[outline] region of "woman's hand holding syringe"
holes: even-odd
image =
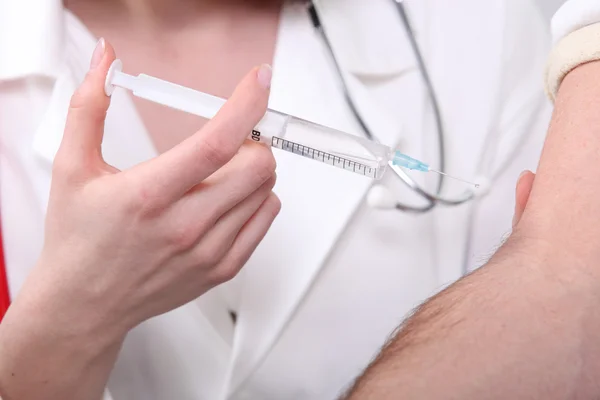
[[[225,107],[199,131],[162,155],[122,172],[103,161],[101,148],[105,119],[110,100],[104,91],[105,77],[114,57],[113,48],[100,41],[85,80],[72,99],[62,143],[55,159],[42,255],[0,325],[0,391],[6,399],[100,399],[122,342],[128,331],[145,320],[181,306],[236,275],[262,239],[279,211],[279,199],[271,192],[275,182],[275,161],[269,148],[246,142],[244,132],[250,131],[264,115],[268,99],[271,71],[267,66],[253,70],[242,81]]]

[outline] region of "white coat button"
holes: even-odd
[[[480,198],[485,196],[490,192],[492,183],[490,179],[484,176],[479,176],[473,181],[475,182],[477,186],[474,192],[476,197]]]

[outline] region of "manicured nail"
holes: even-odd
[[[518,178],[518,182],[527,174],[531,172],[529,170],[525,170],[521,172]]]
[[[101,38],[98,42],[93,53],[90,64],[90,70],[95,69],[101,62],[104,56],[105,50],[105,42],[104,38]]]
[[[257,78],[260,85],[267,89],[269,89],[271,85],[272,73],[272,69],[270,65],[264,64],[259,68],[257,75]]]

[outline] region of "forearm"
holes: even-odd
[[[48,293],[42,288],[33,290],[24,289],[12,305],[0,326],[0,397],[4,400],[80,400],[101,400],[109,374],[113,368],[123,337],[101,328],[94,315],[77,315],[79,311],[56,297],[55,293]],[[70,299],[76,303],[79,299]]]
[[[600,114],[597,110],[600,99],[600,63],[583,65],[571,73],[564,81],[556,103],[556,108],[527,210],[512,237],[484,268],[451,287],[424,305],[403,327],[377,360],[357,383],[349,399],[422,398],[426,399],[535,398],[555,399],[570,398],[597,398],[600,393],[595,377],[600,371],[600,346],[595,338],[600,329],[598,265],[600,258]]]

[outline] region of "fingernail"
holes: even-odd
[[[272,73],[272,69],[270,65],[264,64],[259,68],[257,75],[257,78],[260,85],[264,87],[265,89],[269,89],[271,85]]]
[[[101,62],[104,56],[105,50],[105,42],[104,38],[101,38],[98,42],[93,53],[90,64],[90,70],[95,69]]]
[[[522,180],[520,179],[522,178],[531,171],[528,170],[525,170],[521,172],[518,178],[518,181]]]

